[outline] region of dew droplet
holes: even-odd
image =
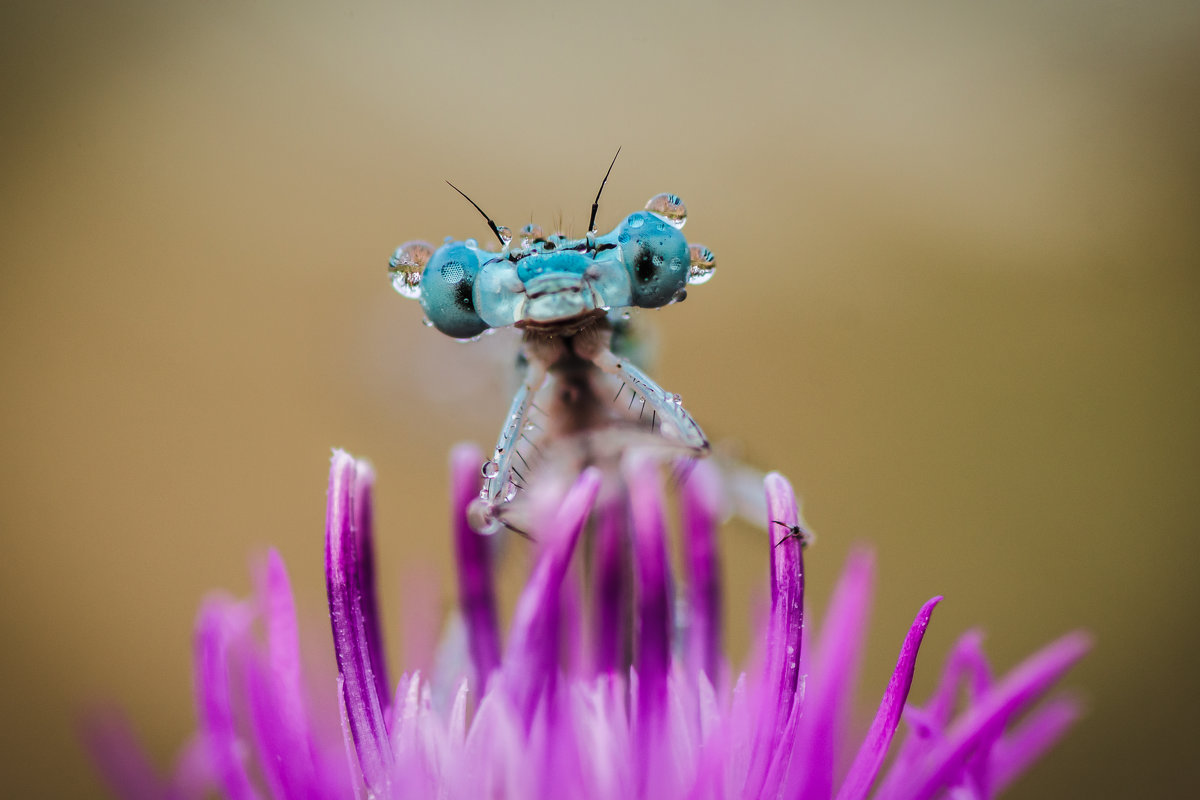
[[[404,243],[396,250],[388,262],[393,288],[403,296],[412,299],[418,299],[420,295],[420,282],[423,269],[434,251],[433,246],[427,242],[415,240]]]
[[[659,217],[677,229],[684,227],[687,217],[687,210],[685,204],[677,195],[666,193],[660,193],[651,198],[646,204],[645,209]]]
[[[535,240],[544,238],[544,233],[542,227],[533,223],[529,223],[522,227],[520,233],[522,247],[527,247]]]
[[[492,535],[499,532],[503,526],[494,516],[484,498],[474,498],[467,507],[467,519],[472,529],[483,535]]]
[[[413,272],[391,269],[391,280],[393,288],[400,294],[409,299],[419,299],[420,295],[420,289],[421,271],[415,271]]]
[[[700,285],[709,281],[713,276],[716,266],[715,255],[706,247],[699,244],[690,244],[689,249],[690,263],[687,281],[688,285]]]
[[[501,242],[504,247],[507,247],[513,239],[513,235],[511,229],[506,226],[499,226],[497,230]]]
[[[635,229],[642,227],[644,224],[644,219],[640,217],[634,217],[629,220],[629,227]]]
[[[497,476],[500,469],[499,464],[494,461],[489,460],[484,463],[481,468],[481,475],[486,479],[491,479]]]

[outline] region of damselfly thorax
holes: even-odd
[[[414,240],[399,247],[390,261],[393,284],[402,295],[420,300],[429,324],[451,337],[470,340],[494,329],[512,326],[524,332],[518,364],[521,376],[491,459],[482,466],[484,485],[472,521],[481,532],[492,532],[504,526],[520,529],[514,504],[535,470],[610,462],[631,446],[656,449],[668,456],[702,457],[708,453],[709,441],[676,395],[665,391],[631,360],[628,308],[656,308],[684,300],[687,286],[705,283],[713,274],[716,259],[704,246],[688,243],[680,231],[687,219],[684,204],[675,195],[659,194],[605,235],[598,235],[594,225],[599,197],[598,193],[586,236],[575,240],[558,233],[546,236],[538,225],[525,225],[517,247],[508,229],[496,225],[474,202],[501,244],[498,251],[481,249],[473,238],[461,242],[448,237],[440,248]]]

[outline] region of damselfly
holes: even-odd
[[[510,507],[529,480],[529,472],[568,454],[579,463],[596,463],[613,459],[630,446],[657,448],[668,456],[702,457],[709,452],[709,442],[678,396],[664,390],[632,361],[630,308],[657,308],[684,300],[688,286],[708,282],[716,267],[714,255],[702,245],[688,243],[681,232],[688,216],[683,201],[673,194],[660,193],[607,234],[598,235],[594,220],[611,164],[594,201],[586,235],[576,240],[531,223],[522,228],[516,245],[510,229],[496,224],[477,204],[451,184],[483,215],[500,245],[498,250],[482,249],[474,239],[458,241],[449,236],[439,248],[422,241],[409,241],[397,249],[389,262],[393,285],[403,296],[419,300],[429,325],[452,337],[468,341],[496,329],[512,326],[523,332],[518,364],[522,374],[491,459],[483,464],[483,488],[471,522],[483,533],[505,526],[520,530]]]

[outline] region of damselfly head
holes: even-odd
[[[471,339],[490,329],[509,326],[546,328],[629,307],[656,308],[684,299],[687,285],[698,285],[712,278],[716,260],[703,245],[689,244],[680,231],[687,219],[687,208],[678,196],[664,193],[653,196],[643,211],[633,212],[608,234],[597,235],[594,229],[578,240],[558,234],[546,236],[541,226],[532,223],[520,229],[519,246],[514,246],[512,232],[484,215],[502,247],[498,252],[481,249],[475,240],[449,240],[436,250],[422,242],[410,242],[398,249],[390,262],[393,285],[403,296],[418,299],[433,327],[454,338]]]

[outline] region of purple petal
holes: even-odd
[[[793,772],[798,783],[787,794],[799,798],[828,798],[832,795],[834,765],[837,745],[843,741],[853,689],[856,683],[871,602],[875,560],[869,551],[857,550],[852,553],[837,585],[822,624],[809,679],[804,711],[800,724],[793,761],[804,768]]]
[[[904,713],[910,729],[878,792],[881,797],[892,795],[908,778],[911,770],[929,750],[935,740],[940,740],[954,713],[960,692],[960,684],[965,677],[970,680],[971,697],[976,698],[986,689],[990,679],[990,670],[982,650],[982,634],[978,631],[968,631],[959,638],[947,658],[937,687],[927,703],[921,709],[910,705]]]
[[[377,695],[380,699],[382,714],[387,715],[390,686],[381,629],[382,627],[377,598],[373,527],[373,494],[374,472],[366,461],[357,461],[351,506],[359,565],[358,576],[358,590],[360,595],[365,635]]]
[[[689,615],[687,631],[686,660],[692,671],[702,671],[713,681],[718,681],[722,662],[721,643],[722,614],[720,573],[716,531],[721,512],[720,505],[721,490],[719,473],[714,465],[704,460],[695,464],[684,484],[680,507],[683,549],[688,578],[687,603]]]
[[[353,499],[358,496],[355,485],[360,470],[352,457],[340,450],[333,454],[327,505],[326,538],[326,573],[328,601],[333,639],[347,721],[363,777],[371,793],[387,795],[392,765],[391,754],[367,636],[362,592],[361,563],[355,526],[358,518]]]
[[[92,714],[83,722],[81,733],[85,746],[108,786],[116,794],[129,800],[157,800],[165,794],[164,782],[157,773],[138,741],[124,715],[117,711],[105,711]]]
[[[459,601],[467,631],[468,644],[475,673],[475,684],[481,694],[490,674],[500,665],[500,640],[491,565],[490,540],[473,529],[468,521],[467,511],[470,504],[479,495],[481,452],[472,445],[463,444],[455,447],[451,454],[452,516],[454,527],[454,540],[458,574]]]
[[[354,745],[354,738],[350,726],[349,717],[345,701],[346,692],[344,679],[339,675],[337,679],[337,693],[339,713],[343,735],[343,741],[351,788],[357,800],[362,800],[363,790],[360,771],[356,770],[357,762]]]
[[[274,797],[297,796],[298,787],[312,784],[312,769],[306,742],[297,741],[294,730],[283,720],[286,705],[277,696],[276,685],[272,680],[269,669],[258,657],[251,655],[245,662],[243,680],[246,686],[251,728],[256,754],[269,794]]]
[[[212,795],[216,788],[216,780],[214,775],[212,762],[205,742],[200,735],[195,735],[185,744],[174,765],[170,780],[170,784],[164,796],[165,800],[204,800]]]
[[[913,800],[926,800],[958,778],[967,762],[983,743],[995,736],[1011,718],[1042,696],[1090,647],[1090,638],[1079,632],[1066,635],[1024,661],[954,724],[943,739],[929,753],[919,771],[915,772],[895,794]]]
[[[278,685],[280,696],[289,700],[288,712],[294,715],[297,725],[304,725],[304,712],[298,627],[292,591],[286,567],[277,550],[271,549],[268,553],[266,564],[258,577],[258,600],[263,612],[268,644],[268,661],[273,681]]]
[[[991,683],[990,668],[982,649],[982,632],[972,629],[962,635],[949,655],[938,686],[930,700],[923,708],[932,725],[942,729],[952,720],[959,693],[959,684],[964,678],[968,680],[969,695],[974,702],[985,692]]]
[[[626,652],[626,620],[629,611],[627,601],[629,594],[628,583],[627,542],[629,537],[628,526],[629,513],[625,493],[621,492],[600,505],[595,515],[596,529],[594,566],[595,660],[596,672],[610,673],[625,669],[630,664]]]
[[[768,773],[759,794],[760,797],[776,797],[780,795],[783,782],[788,779],[793,763],[798,763],[797,771],[804,771],[808,767],[801,762],[795,762],[793,758],[793,747],[783,746],[778,748],[770,764]],[[804,712],[803,703],[804,681],[802,678],[798,690],[800,701],[793,704],[780,739],[781,743],[791,743],[795,741]]]
[[[1056,744],[1081,714],[1081,703],[1071,698],[1055,698],[1031,713],[1015,732],[998,742],[992,752],[992,777],[994,788],[997,792],[1002,791],[1035,761]]]
[[[593,467],[583,472],[563,500],[550,522],[537,528],[536,535],[545,546],[515,608],[511,631],[504,661],[505,682],[513,702],[526,724],[530,724],[543,692],[551,686],[557,671],[558,638],[557,627],[560,588],[580,532],[595,499],[600,483],[600,473]],[[551,508],[547,501],[542,507]]]
[[[803,626],[804,574],[801,538],[790,534],[790,529],[800,523],[794,492],[789,482],[779,473],[770,473],[765,480],[768,514],[772,597],[770,619],[768,625],[764,683],[746,787],[747,794],[757,797],[766,780],[769,767],[781,748],[790,753],[793,742],[785,739],[799,683]]]
[[[285,566],[277,551],[271,549],[265,566],[258,577],[258,593],[268,640],[267,664],[254,657],[247,659],[246,676],[252,728],[264,776],[275,796],[298,797],[315,782],[315,770],[310,743],[310,735],[301,678],[299,639],[293,598]]]
[[[656,462],[644,457],[634,456],[627,460],[624,471],[628,482],[633,528],[636,599],[637,640],[634,663],[638,674],[638,706],[641,717],[660,716],[665,709],[666,691],[670,657],[671,620],[670,579],[668,571],[660,480]]]
[[[235,730],[229,672],[230,645],[235,636],[244,631],[248,621],[246,610],[223,598],[210,598],[201,608],[195,636],[195,673],[199,726],[207,745],[217,781],[226,796],[235,800],[248,800],[259,797],[251,781],[242,758],[243,746]]]
[[[901,716],[910,688],[918,652],[933,611],[942,598],[938,596],[931,599],[920,610],[904,641],[896,667],[870,729],[837,795],[837,800],[860,800],[867,795],[877,776]]]
[[[583,633],[583,589],[581,564],[576,560],[569,564],[560,591],[560,612],[558,622],[560,633],[562,667],[567,675],[580,676],[584,674],[585,648]]]

